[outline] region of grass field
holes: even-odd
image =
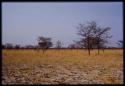
[[[31,50],[4,50],[6,49],[2,50],[2,84],[123,84],[123,50],[121,49],[105,50],[104,53],[101,51],[99,56],[97,50],[93,50],[92,49],[90,57],[88,54],[88,52],[87,50],[77,49],[72,50],[68,49],[64,50],[53,50],[55,49],[48,50],[43,54],[42,55],[42,50],[38,51],[30,49]]]

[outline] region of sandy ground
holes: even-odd
[[[49,65],[51,64],[41,65],[43,64],[39,65],[33,67],[35,68],[30,69],[24,65],[22,67],[15,69],[9,69],[3,68],[3,72],[2,83],[5,84],[106,84],[114,84],[112,83],[118,84],[122,84],[123,82],[123,74],[122,70],[119,70],[115,68],[113,68],[109,70],[105,68],[103,67],[97,66],[82,68],[73,67],[74,64],[70,64],[63,63],[65,64],[57,64]],[[107,73],[106,69],[107,70],[109,71]]]
[[[22,63],[12,60],[14,61],[9,60],[7,63],[4,62],[8,60],[3,61],[2,68],[2,82],[3,86],[5,84],[123,84],[123,69],[122,65],[123,65],[122,57],[106,58],[103,60],[102,58],[98,57],[89,58],[87,57],[82,59],[81,59],[73,62],[69,60],[65,60],[61,58],[55,61],[48,62],[46,58],[46,60],[41,58],[41,59],[43,62],[42,63],[38,62],[37,63],[29,61],[24,62]],[[49,58],[49,60],[53,59],[55,58]],[[30,66],[29,65],[30,62],[32,63],[32,67],[30,63]],[[63,60],[61,61],[57,61],[61,59]],[[78,58],[73,58],[76,59]],[[70,59],[69,57],[68,59]],[[90,60],[91,59],[91,62]],[[81,61],[82,60],[84,61]]]

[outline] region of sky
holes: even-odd
[[[117,46],[117,41],[123,39],[123,11],[122,2],[3,2],[2,5],[2,44],[9,43],[15,44],[19,44],[23,46],[26,45],[37,45],[37,40],[39,36],[50,37],[52,38],[52,41],[55,47],[55,44],[58,40],[62,42],[64,47],[67,47],[68,45],[73,43],[73,40],[79,40],[80,36],[76,33],[79,31],[75,28],[77,27],[79,23],[86,24],[87,22],[96,21],[98,25],[106,27],[111,27],[111,29],[110,33],[113,37],[109,40],[109,46]]]

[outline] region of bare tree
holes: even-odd
[[[25,48],[28,49],[33,49],[35,47],[32,45],[26,45]]]
[[[92,22],[88,22],[87,25],[83,24],[79,24],[78,28],[77,26],[78,32],[77,34],[83,37],[81,39],[79,42],[81,45],[81,47],[84,47],[88,49],[88,52],[90,56],[90,51],[92,43],[91,39],[93,36],[94,35],[93,32],[96,28],[97,26],[95,22],[93,20]]]
[[[76,44],[70,44],[69,43],[68,48],[72,49],[76,48],[75,45]]]
[[[95,30],[98,31],[94,34],[97,34],[94,36],[98,39],[96,41],[98,42],[96,42],[98,49],[98,55],[99,53],[99,49],[101,49],[101,47],[104,51],[104,47],[106,47],[107,42],[108,44],[108,39],[112,37],[108,32],[110,32],[108,31],[112,29],[109,27],[101,28],[99,27]]]
[[[123,48],[123,40],[119,40],[117,43],[119,48]]]
[[[85,48],[82,46],[84,46],[82,42],[81,41],[77,41],[73,40],[74,43],[70,44],[69,46],[76,48]]]
[[[5,49],[5,45],[3,43],[2,45],[2,49]]]
[[[38,48],[41,48],[43,50],[43,54],[48,48],[52,47],[52,45],[51,38],[43,37],[44,36],[39,36],[38,39]]]
[[[14,48],[13,47],[13,44],[9,43],[6,43],[5,46],[5,48],[10,49]]]
[[[60,49],[61,47],[62,49],[62,42],[58,40],[56,44],[56,48]]]
[[[20,45],[15,45],[14,49],[15,48],[16,49],[20,49]]]
[[[80,47],[84,47],[88,49],[89,54],[90,56],[90,50],[94,48],[98,48],[98,55],[99,53],[99,49],[103,47],[104,47],[104,45],[108,42],[107,38],[111,38],[111,36],[109,36],[108,31],[112,28],[109,27],[103,28],[97,25],[98,24],[94,21],[90,22],[88,22],[87,25],[83,24],[79,24],[78,28],[77,26],[78,32],[77,34],[81,36],[82,37],[78,43],[82,46]]]

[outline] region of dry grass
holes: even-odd
[[[117,49],[119,50],[106,50],[105,49],[104,54],[101,50],[100,55],[97,55],[97,50],[94,50],[92,51],[90,56],[88,55],[88,51],[86,50],[60,50],[56,50],[52,49],[54,50],[47,50],[43,55],[41,50],[38,52],[34,50],[2,50],[2,83],[5,84],[123,84],[123,50]]]

